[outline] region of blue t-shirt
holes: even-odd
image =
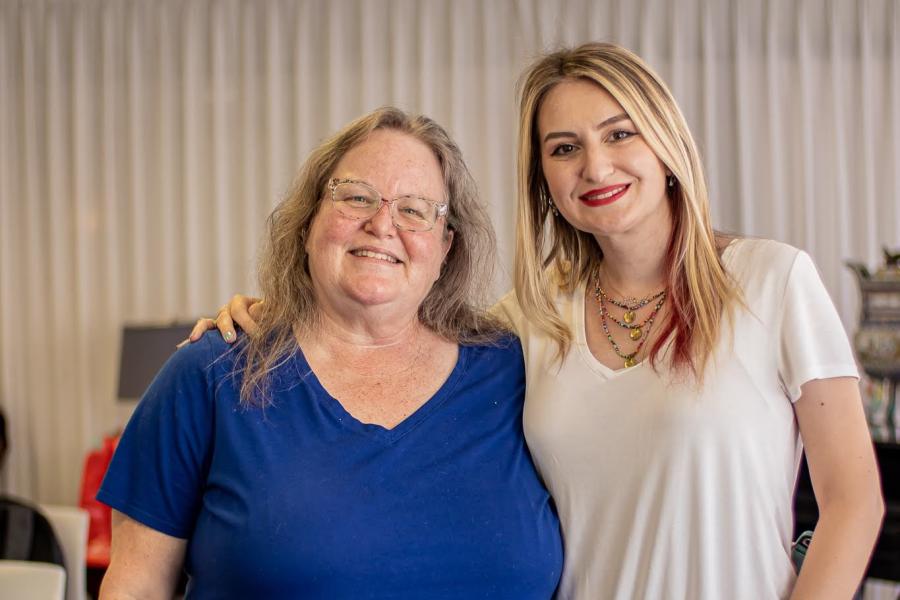
[[[524,373],[521,345],[514,338],[492,346],[460,346],[457,364],[442,388],[417,411],[391,430],[358,421],[325,391],[299,350],[272,374],[270,396],[274,404],[264,409],[239,407],[239,375],[235,375],[235,355],[218,336],[210,335],[178,351],[158,374],[127,425],[97,499],[134,519],[168,535],[189,539],[185,564],[189,598],[284,598],[547,599],[554,593],[563,564],[558,518],[526,449],[522,428]]]

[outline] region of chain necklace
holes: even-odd
[[[666,296],[666,291],[665,289],[641,299],[630,297],[620,300],[609,297],[599,284],[599,269],[596,278],[596,285],[595,294],[599,299],[602,298],[606,301],[624,310],[623,321],[628,324],[634,321],[636,311],[653,301]]]
[[[665,301],[667,296],[665,289],[642,299],[629,298],[622,300],[617,300],[609,297],[602,289],[599,284],[599,270],[596,277],[596,285],[594,295],[600,306],[601,326],[603,331],[617,356],[622,359],[626,368],[636,365],[636,358],[648,338],[649,333],[655,318]],[[611,334],[608,324],[608,319],[628,330],[630,339],[639,342],[633,352],[624,353]],[[649,304],[656,299],[656,303],[646,320],[639,324],[635,324],[635,311]],[[608,312],[606,301],[626,311],[621,321]]]

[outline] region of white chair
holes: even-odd
[[[65,597],[66,571],[57,564],[24,561],[0,560],[0,600],[63,600]]]
[[[53,528],[62,549],[68,574],[66,588],[65,600],[86,600],[86,553],[89,519],[87,512],[80,508],[74,506],[46,505],[41,504],[39,508]]]

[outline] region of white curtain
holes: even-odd
[[[857,299],[854,284],[841,262],[849,257],[876,265],[882,244],[900,246],[900,0],[308,0],[304,1],[194,0],[0,0],[0,402],[10,421],[12,451],[5,469],[6,490],[44,502],[75,503],[84,452],[124,421],[130,408],[114,398],[122,323],[164,322],[209,314],[235,291],[252,291],[255,252],[265,218],[309,150],[327,134],[360,113],[388,103],[429,114],[446,126],[460,143],[492,214],[500,239],[498,293],[508,286],[512,255],[515,125],[514,85],[519,71],[542,49],[590,40],[614,40],[640,53],[669,81],[699,141],[709,173],[715,222],[722,229],[783,240],[811,252],[849,330],[854,327]]]

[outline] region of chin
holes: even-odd
[[[401,299],[405,292],[410,291],[402,286],[399,282],[389,281],[368,280],[360,283],[349,288],[345,289],[346,294],[361,304],[368,305],[376,305],[394,302]]]

